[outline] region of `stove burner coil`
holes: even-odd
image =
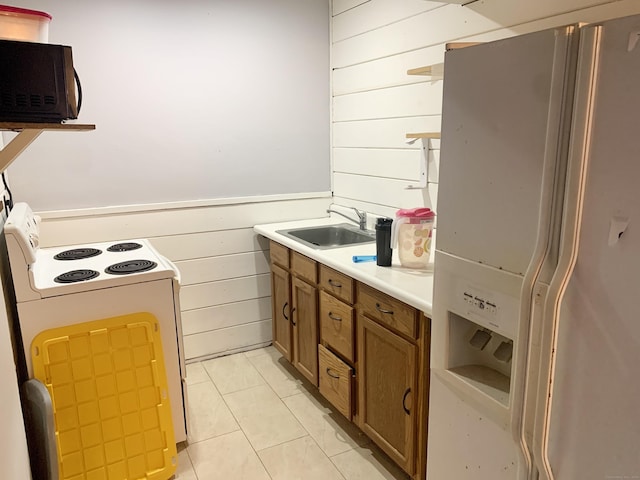
[[[80,282],[92,279],[99,276],[99,272],[93,270],[85,269],[75,270],[67,272],[55,277],[54,281],[58,283],[62,283],[64,284]]]
[[[94,248],[78,248],[74,249],[68,250],[56,254],[53,258],[56,260],[77,260],[84,259],[96,256],[101,254],[103,252],[101,250]]]
[[[138,249],[143,247],[141,244],[134,242],[123,242],[125,243],[120,243],[112,245],[107,248],[107,251],[112,252],[124,252]]]
[[[156,267],[157,263],[147,260],[130,260],[114,264],[110,266],[105,269],[105,273],[119,275],[126,275],[128,274],[142,272],[150,270]]]

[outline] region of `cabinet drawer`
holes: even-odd
[[[348,276],[334,270],[326,266],[322,265],[320,267],[320,275],[319,286],[325,290],[328,291],[345,302],[350,304],[354,303],[354,280]]]
[[[291,273],[312,283],[315,285],[317,282],[317,262],[297,252],[293,251],[291,253]]]
[[[354,344],[353,340],[354,334],[353,308],[325,292],[321,290],[320,297],[320,317],[321,341],[328,344],[348,361],[353,362],[354,358]]]
[[[364,284],[358,283],[358,305],[363,313],[396,331],[412,338],[417,338],[417,313],[416,309],[400,301],[378,291]]]
[[[329,402],[335,406],[337,410],[350,420],[352,419],[352,368],[343,362],[323,346],[318,344],[319,368],[319,391]]]
[[[270,256],[271,262],[279,265],[285,268],[289,268],[290,264],[289,257],[289,249],[286,247],[272,240],[270,243]]]

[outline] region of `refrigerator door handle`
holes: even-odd
[[[630,52],[634,50],[638,44],[640,40],[640,29],[639,31],[635,31],[631,32],[629,36],[628,51]]]
[[[536,294],[536,284],[546,264],[555,260],[550,253],[553,248],[554,240],[553,233],[559,224],[560,210],[563,192],[564,174],[562,160],[566,151],[570,131],[571,97],[567,95],[567,91],[572,91],[575,79],[578,44],[578,25],[571,25],[557,29],[552,72],[549,107],[546,130],[543,175],[539,208],[537,237],[534,251],[524,276],[522,286],[517,339],[514,345],[514,375],[511,382],[511,435],[518,449],[518,480],[532,480],[538,477],[533,467],[532,450],[525,427],[528,418],[533,416],[533,410],[527,403],[527,391],[536,380],[530,378],[531,353],[532,311]]]
[[[555,480],[548,454],[549,446],[549,436],[553,399],[553,390],[560,305],[568,282],[576,262],[584,196],[584,188],[588,164],[591,132],[591,122],[594,106],[594,93],[597,86],[597,77],[602,26],[590,25],[582,29],[580,42],[571,132],[570,148],[568,153],[567,178],[562,224],[562,235],[557,267],[550,284],[543,315],[545,319],[542,328],[540,352],[539,375],[533,437],[535,458],[540,480]]]

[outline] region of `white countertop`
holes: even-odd
[[[254,231],[285,246],[377,289],[418,309],[430,317],[432,312],[433,280],[433,264],[426,270],[411,269],[400,266],[395,251],[393,257],[391,267],[378,267],[375,262],[354,263],[351,258],[355,255],[376,255],[375,243],[363,244],[322,250],[314,249],[278,233],[278,230],[345,223],[343,218],[321,218],[270,224],[256,225]]]

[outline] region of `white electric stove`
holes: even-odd
[[[179,301],[180,275],[176,266],[157,252],[147,240],[143,239],[85,244],[51,248],[40,248],[39,219],[26,203],[16,203],[8,216],[4,229],[17,304],[18,315],[29,375],[32,376],[31,343],[37,334],[48,329],[146,311],[156,317],[160,326],[176,442],[186,441],[186,376]]]

